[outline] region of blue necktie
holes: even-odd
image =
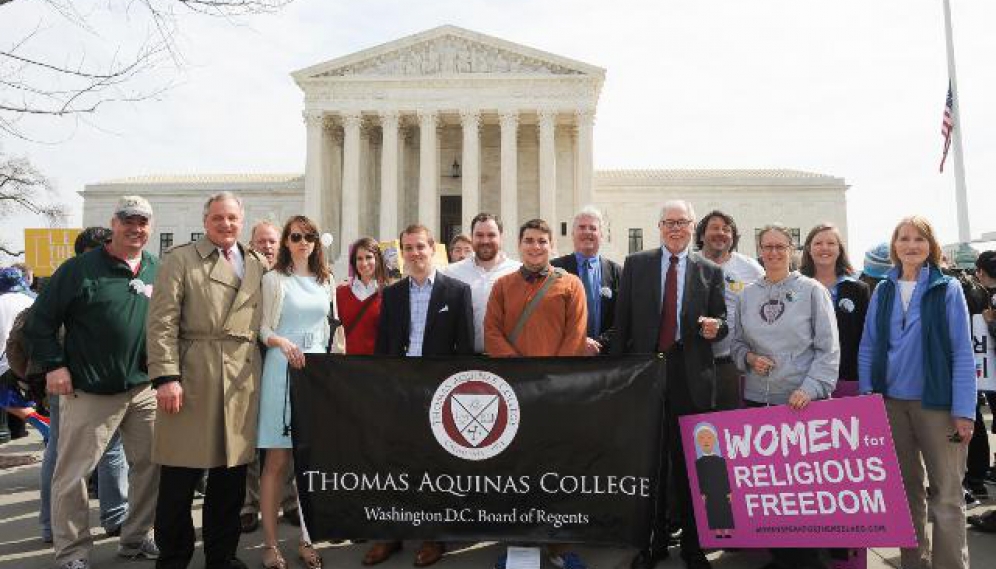
[[[598,337],[598,331],[596,328],[596,307],[595,303],[599,300],[596,293],[597,287],[592,281],[593,277],[595,273],[593,267],[594,259],[585,259],[582,263],[580,271],[580,277],[585,288],[587,308],[587,336],[593,338]]]

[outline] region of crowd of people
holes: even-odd
[[[194,556],[195,534],[191,511],[196,493],[203,495],[203,549],[207,569],[245,568],[236,556],[240,535],[263,525],[263,567],[281,569],[289,566],[276,535],[280,517],[301,528],[296,556],[310,569],[324,566],[301,515],[293,478],[288,368],[305,367],[309,353],[419,357],[475,354],[499,357],[664,354],[667,372],[663,457],[669,466],[656,489],[651,543],[631,560],[632,569],[652,569],[676,545],[688,569],[711,567],[698,539],[678,422],[682,415],[776,405],[801,410],[815,400],[867,393],[883,394],[919,546],[901,551],[903,568],[967,568],[966,489],[981,494],[994,474],[980,403],[996,404],[993,393],[977,394],[970,318],[980,313],[995,338],[996,251],[980,254],[975,275],[951,274],[929,221],[917,215],[899,220],[889,241],[868,251],[860,275],[850,263],[841,233],[832,223],[814,226],[801,246],[801,263],[791,231],[777,223],[757,232],[759,260],[736,251],[741,232],[730,214],[715,210],[698,219],[690,203],[677,199],[663,204],[658,224],[662,246],[629,255],[622,266],[601,255],[606,221],[590,205],[577,212],[571,225],[572,252],[555,258],[555,234],[545,220],[533,219],[518,227],[518,262],[502,251],[503,222],[488,212],[473,217],[469,234],[450,242],[450,265],[434,266],[434,233],[422,224],[408,225],[399,237],[405,276],[392,279],[378,240],[364,236],[349,247],[349,278],[338,282],[324,254],[318,225],[303,214],[279,226],[264,220],[251,227],[249,244],[239,243],[245,219],[240,197],[226,191],[211,196],[203,208],[204,236],[157,257],[144,250],[156,219],[147,199],[122,196],[107,228],[87,228],[76,242],[77,256],[61,265],[35,299],[20,268],[0,269],[0,338],[7,347],[0,371],[20,379],[3,386],[3,407],[38,427],[48,441],[42,468],[41,538],[53,543],[56,564],[63,569],[87,569],[94,536],[90,531],[87,481],[96,470],[104,531],[119,538],[118,555],[156,560],[157,569],[187,568]],[[817,549],[772,549],[771,569],[825,568],[828,553]],[[558,568],[586,569],[586,562],[567,544],[549,544],[546,551]],[[380,564],[403,548],[399,541],[375,541],[367,547],[362,564]],[[427,567],[445,557],[446,543],[425,540],[415,551],[414,566]],[[996,519],[993,515],[968,518],[979,529],[996,532]],[[927,501],[934,527],[927,534]]]

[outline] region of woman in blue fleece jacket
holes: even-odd
[[[958,281],[940,273],[941,248],[928,221],[919,215],[902,219],[893,232],[889,253],[895,266],[876,288],[869,306],[859,352],[859,386],[861,391],[883,394],[919,547],[901,550],[901,564],[903,568],[966,569],[969,562],[965,528],[965,507],[961,483],[966,469],[967,445],[972,436],[976,398],[975,368],[967,306]],[[927,511],[924,466],[932,495],[933,545],[926,533]]]

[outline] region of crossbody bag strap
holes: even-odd
[[[508,338],[509,343],[514,345],[529,319],[541,300],[556,281],[563,275],[565,271],[559,268],[554,268],[549,276],[533,298],[530,301],[520,315],[516,324]]]
[[[361,307],[354,320],[348,325],[344,326],[344,332],[347,337],[351,332],[359,323],[372,304],[373,304],[380,292],[378,291],[364,302]]]

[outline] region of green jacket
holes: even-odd
[[[125,262],[110,255],[103,246],[68,260],[58,268],[37,300],[25,333],[31,347],[31,360],[44,372],[63,367],[69,368],[74,389],[95,394],[116,394],[149,382],[147,371],[145,326],[150,299],[160,260],[153,255],[143,251],[137,276]],[[65,325],[64,347],[59,341],[59,329]]]

